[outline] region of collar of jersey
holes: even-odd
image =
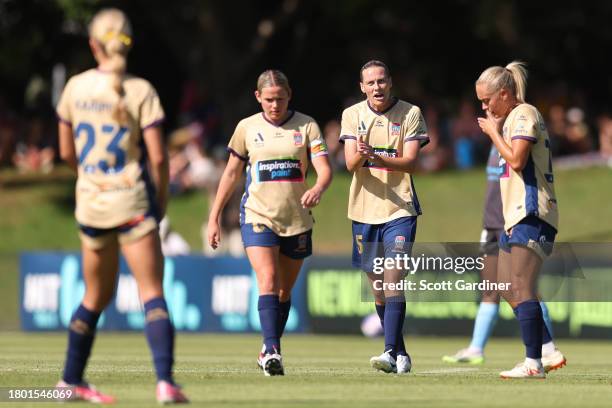
[[[388,112],[396,105],[399,100],[397,97],[393,97],[393,101],[392,102],[388,108],[381,112],[379,112],[373,109],[370,105],[368,101],[366,99],[366,103],[368,107],[371,111],[377,115],[382,115]]]
[[[264,112],[261,113],[265,121],[275,127],[281,127],[289,121],[294,116],[295,112],[296,111],[291,110],[290,109],[289,114],[285,120],[279,124],[277,125],[271,121],[265,116]]]

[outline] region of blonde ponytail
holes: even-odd
[[[519,102],[525,103],[525,100],[528,74],[526,68],[526,63],[519,61],[513,61],[504,67],[511,73],[513,79],[516,97]]]
[[[526,63],[519,61],[513,61],[504,67],[498,66],[489,67],[484,71],[482,73],[476,82],[476,84],[486,84],[490,92],[496,92],[501,89],[505,88],[514,94],[518,102],[525,103],[526,90],[527,84],[527,71],[525,67]]]
[[[128,124],[130,117],[125,101],[125,91],[123,83],[127,67],[127,56],[132,44],[132,31],[130,23],[125,14],[121,11],[117,9],[104,9],[97,13],[94,17],[90,26],[89,34],[91,38],[98,42],[101,46],[108,59],[107,65],[112,74],[112,84],[113,90],[118,94],[118,101],[115,106],[113,112],[113,118],[123,125]]]

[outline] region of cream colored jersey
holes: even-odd
[[[554,181],[549,138],[545,123],[541,115],[534,106],[524,103],[514,108],[506,119],[503,126],[503,138],[509,144],[515,139],[524,139],[533,143],[524,169],[519,172],[515,172],[500,155],[501,178],[500,183],[504,218],[505,222],[504,227],[507,231],[527,216],[533,215],[546,222],[556,229],[558,228],[558,211],[553,182]]]
[[[340,141],[343,142],[360,139],[372,146],[377,154],[392,157],[401,157],[405,143],[416,141],[423,146],[428,143],[427,128],[419,107],[398,99],[384,112],[380,113],[373,110],[365,100],[343,110]],[[414,186],[411,174],[384,168],[376,167],[367,160],[362,167],[354,173],[350,189],[348,212],[348,218],[354,221],[370,224],[381,224],[401,217],[421,215],[421,210]]]
[[[65,88],[56,109],[60,120],[72,126],[78,161],[78,178],[76,188],[76,219],[82,225],[103,229],[117,227],[137,217],[157,212],[153,187],[147,173],[146,150],[142,136],[143,129],[161,124],[165,116],[155,89],[146,80],[129,75],[124,79],[125,101],[130,118],[129,124],[122,126],[113,119],[112,114],[113,108],[119,99],[112,87],[110,74],[96,69],[91,69],[71,78]]]
[[[307,190],[305,176],[310,159],[328,154],[326,145],[316,122],[310,117],[298,112],[290,112],[290,115],[279,127],[268,121],[261,112],[239,122],[228,146],[230,152],[248,163],[246,169],[247,177],[245,189],[241,204],[241,224],[263,224],[280,236],[293,236],[311,229],[313,225],[313,219],[310,210],[303,208],[300,201],[302,196]]]

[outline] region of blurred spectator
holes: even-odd
[[[10,164],[12,164],[12,158],[14,151],[16,141],[18,125],[14,112],[9,109],[3,96],[0,94],[0,167]]]
[[[612,119],[608,114],[600,116],[598,120],[599,137],[600,153],[603,157],[607,158],[612,159]]]
[[[446,148],[444,143],[442,143],[442,135],[440,127],[439,115],[437,110],[431,106],[425,109],[424,114],[425,120],[430,141],[419,153],[419,166],[422,171],[427,172],[433,172],[441,170],[449,165],[450,157],[451,155],[449,149]]]
[[[454,148],[454,157],[456,166],[460,169],[465,169],[473,167],[478,160],[482,149],[479,145],[485,143],[485,139],[481,137],[481,132],[477,122],[477,118],[473,104],[471,100],[463,99],[460,104],[458,116],[452,119],[451,132]]]
[[[25,173],[28,172],[36,172],[49,173],[53,168],[53,162],[55,155],[55,151],[51,144],[51,139],[48,128],[42,119],[35,117],[30,120],[26,135],[17,144],[16,150],[13,156],[13,161],[19,172]]]
[[[224,142],[221,138],[220,131],[220,118],[216,107],[214,103],[208,99],[208,93],[206,87],[194,80],[186,80],[183,85],[182,94],[179,107],[179,123],[183,126],[199,126],[198,136],[200,140],[200,145],[208,151],[212,151],[214,147]]]
[[[551,152],[554,157],[566,153],[567,149],[565,137],[566,133],[566,125],[565,110],[563,106],[556,104],[549,108],[547,125],[551,144]]]
[[[586,153],[592,150],[593,146],[592,141],[589,136],[588,128],[584,121],[584,111],[576,106],[567,110],[567,119],[568,125],[566,131],[566,139],[568,146],[568,153],[573,154],[579,154]]]
[[[328,147],[329,157],[333,170],[337,171],[342,170],[346,170],[345,164],[344,145],[339,142],[339,138],[341,129],[341,126],[338,120],[332,119],[326,123],[323,129],[323,136]]]
[[[169,138],[168,148],[170,153],[170,189],[171,193],[176,194],[195,189],[202,189],[209,191],[214,189],[221,175],[221,171],[212,159],[203,153],[199,143],[199,136],[201,132],[201,127],[196,123],[179,129],[172,132]]]

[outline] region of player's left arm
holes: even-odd
[[[516,172],[522,171],[528,160],[530,151],[533,143],[537,142],[536,138],[530,135],[522,135],[512,136],[510,145],[506,142],[500,132],[501,124],[506,118],[495,119],[491,114],[487,112],[487,118],[478,118],[478,122],[483,132],[489,136],[501,156],[512,169]]]
[[[153,182],[156,188],[157,197],[161,218],[165,215],[168,197],[169,171],[169,161],[166,147],[163,140],[162,130],[160,126],[153,126],[143,130],[143,136],[149,160]]]

